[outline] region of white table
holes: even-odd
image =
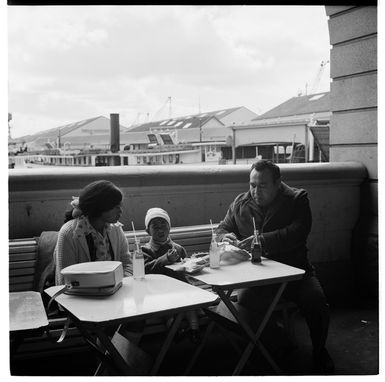
[[[280,371],[278,367],[261,342],[260,337],[264,329],[288,282],[301,279],[305,272],[304,270],[283,264],[263,257],[261,264],[254,264],[249,260],[230,265],[221,262],[221,267],[217,269],[205,268],[199,273],[193,276],[194,278],[212,286],[213,290],[219,295],[221,299],[228,308],[242,329],[249,342],[240,359],[232,375],[239,375],[242,370],[254,347],[257,346],[276,372]],[[266,285],[270,284],[279,284],[278,289],[261,322],[255,333],[248,324],[241,316],[230,299],[232,291],[236,289]],[[214,324],[213,321],[209,326],[207,331],[201,344],[197,349],[193,357],[187,370],[190,370],[203,346],[206,339]],[[168,266],[172,269],[178,269],[179,265]]]
[[[48,326],[48,321],[47,317],[40,293],[32,291],[28,291],[26,292],[15,292],[9,293],[9,309],[10,331],[12,332],[28,330],[33,330]]]
[[[14,353],[22,342],[25,336],[30,335],[40,335],[48,325],[48,320],[40,293],[33,291],[27,291],[25,292],[13,292],[9,293],[9,325],[11,345],[11,353]]]
[[[218,297],[214,294],[167,276],[158,274],[147,274],[144,280],[135,280],[131,277],[124,278],[122,287],[113,295],[102,297],[85,297],[61,294],[55,300],[66,310],[85,338],[95,346],[100,346],[99,340],[105,350],[110,354],[115,366],[123,374],[132,375],[133,372],[122,355],[106,332],[107,328],[126,323],[160,316],[176,315],[175,319],[151,370],[152,375],[156,374],[176,332],[184,312],[195,309],[209,307]],[[51,297],[62,287],[56,286],[45,290]]]

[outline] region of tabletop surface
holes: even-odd
[[[301,279],[305,271],[267,258],[262,258],[262,262],[258,264],[253,264],[250,260],[239,262],[235,264],[228,264],[221,262],[220,268],[214,269],[207,267],[197,274],[193,275],[194,278],[212,286],[235,288],[263,285],[281,282],[290,281]],[[176,270],[181,265],[173,264],[168,268]]]
[[[109,296],[97,297],[89,297],[69,295],[63,294],[57,297],[56,301],[80,320],[84,322],[89,322],[98,323],[129,318],[148,318],[154,316],[202,307],[211,305],[217,298],[215,294],[170,277],[159,274],[146,274],[144,280],[134,280],[132,276],[123,278],[123,286],[114,294]],[[62,287],[60,286],[55,286],[44,290],[51,296]]]
[[[48,325],[48,321],[47,317],[40,293],[32,291],[25,292],[15,292],[9,293],[9,309],[10,331],[28,330],[41,328]]]

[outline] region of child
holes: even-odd
[[[165,210],[156,207],[148,210],[145,217],[145,225],[147,233],[151,236],[150,241],[142,247],[145,259],[145,273],[160,273],[183,281],[188,282],[184,275],[180,272],[176,272],[167,268],[166,265],[173,264],[188,256],[185,249],[180,245],[172,241],[169,235],[171,224],[170,218],[168,214]],[[190,326],[190,337],[193,342],[199,342],[199,326],[196,311],[190,311],[186,313]]]

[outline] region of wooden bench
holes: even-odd
[[[9,240],[9,292],[22,291],[26,291],[33,290],[34,276],[36,268],[37,256],[37,251],[38,247],[37,238],[29,238],[25,239],[15,239]],[[208,251],[211,239],[211,225],[195,225],[197,226],[175,227],[171,228],[170,234],[172,239],[184,247],[189,255],[195,252]],[[141,239],[141,244],[148,242],[149,236],[145,230],[136,231],[136,236]],[[127,239],[129,244],[130,251],[133,251],[135,245],[133,231],[125,233]]]
[[[36,270],[38,243],[36,238],[29,238],[25,239],[17,239],[9,240],[9,292],[24,291],[29,291],[33,290],[35,270]],[[70,327],[66,338],[61,344],[53,344],[45,333],[40,339],[33,338],[25,340],[23,347],[18,353],[18,357],[31,357],[34,352],[34,356],[40,356],[51,355],[55,352],[70,351],[81,351],[88,347],[75,327]],[[184,247],[189,255],[198,252],[207,252],[210,246],[212,230],[210,225],[196,225],[194,226],[172,227],[170,233],[172,239]],[[64,325],[65,317],[49,317],[49,329],[52,336],[59,337],[62,329]],[[165,324],[156,320],[146,325],[146,334],[156,333],[166,330]],[[136,232],[136,237],[140,239],[141,244],[146,243],[150,238],[145,230],[140,230]],[[135,246],[134,235],[132,231],[125,233],[129,246],[131,253]],[[293,307],[293,304],[282,303],[277,306],[277,310],[281,310],[286,318],[287,316],[287,310]],[[204,289],[211,290],[211,287],[196,280],[191,280],[193,284]],[[202,325],[208,322],[207,317],[201,316]],[[234,293],[231,298],[236,299],[236,293]]]

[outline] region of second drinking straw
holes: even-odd
[[[134,235],[134,239],[136,244],[137,249],[139,252],[139,245],[137,239],[135,230],[133,221],[131,222],[132,226]]]
[[[214,235],[213,224],[212,225],[212,221],[210,218],[210,222],[212,233],[212,235]]]

